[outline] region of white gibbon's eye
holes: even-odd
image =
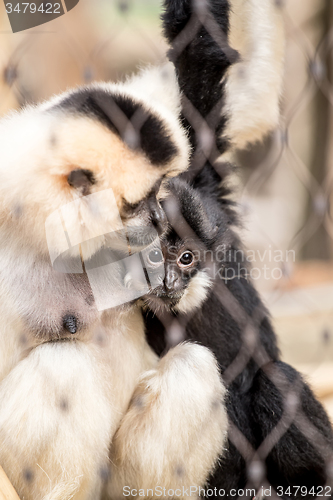
[[[194,263],[194,254],[190,251],[186,251],[184,252],[183,252],[179,258],[178,257],[177,263],[179,267],[186,268],[192,266]]]

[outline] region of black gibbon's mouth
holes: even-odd
[[[143,296],[144,306],[148,307],[153,311],[159,311],[163,309],[169,311],[175,308],[182,298],[184,294],[184,291],[180,292],[176,292],[172,294],[167,294],[160,290],[157,289],[153,290],[147,295]]]

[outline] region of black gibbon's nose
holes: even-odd
[[[175,286],[177,281],[178,275],[175,271],[167,271],[166,274],[164,281],[165,286],[168,291],[169,291],[176,287]]]

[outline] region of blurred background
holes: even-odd
[[[285,90],[281,103],[281,125],[264,142],[239,153],[236,159],[238,167],[237,197],[243,220],[242,236],[247,246],[253,269],[251,275],[271,312],[279,337],[283,358],[301,370],[333,418],[333,200],[333,2],[329,0],[286,0],[283,4],[286,32]],[[19,33],[12,34],[3,3],[0,4],[0,116],[29,103],[41,101],[72,86],[97,80],[120,80],[147,63],[156,64],[164,61],[167,48],[160,32],[159,16],[161,9],[159,0],[80,0],[79,4],[66,15],[42,26]]]

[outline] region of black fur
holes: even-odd
[[[228,45],[229,19],[230,6],[228,0],[210,0],[206,2],[195,2],[195,0],[165,0],[165,11],[162,17],[165,36],[171,45],[169,56],[176,68],[179,85],[183,95],[182,103],[183,107],[183,123],[188,130],[193,149],[193,155],[191,169],[182,176],[196,183],[195,177],[202,171],[201,176],[214,170],[215,164],[220,154],[227,150],[228,142],[220,137],[225,126],[226,118],[223,113],[224,87],[223,79],[229,66],[237,61],[238,53]],[[208,124],[210,130],[215,138],[215,145],[212,149],[208,159],[200,154],[202,137],[197,132],[201,129],[204,122]],[[191,106],[192,104],[198,114],[193,113]],[[219,176],[224,178],[225,172]]]
[[[85,89],[74,92],[55,106],[60,109],[69,109],[74,113],[92,117],[98,120],[112,131],[123,139],[131,149],[141,149],[152,163],[157,166],[164,166],[170,162],[178,153],[178,149],[161,119],[145,108],[144,105],[126,96],[114,95],[106,91],[99,89]],[[136,131],[134,124],[130,121],[135,114],[137,121],[140,125]]]
[[[285,408],[284,399],[288,394],[288,390],[297,388],[295,396],[295,417],[272,450],[266,461],[268,482],[276,486],[282,486],[285,492],[289,485],[308,487],[308,492],[313,486],[324,485],[328,479],[325,460],[332,460],[332,431],[330,422],[321,404],[317,401],[309,387],[302,379],[299,373],[287,364],[278,361],[259,370],[256,374],[250,391],[251,399],[251,421],[254,429],[257,449],[282,418],[288,418],[288,408]],[[305,417],[305,425],[308,432],[313,435],[313,440],[306,439],[300,427],[299,410]],[[270,376],[275,371],[276,373],[272,380],[279,380],[280,390],[272,382]]]

